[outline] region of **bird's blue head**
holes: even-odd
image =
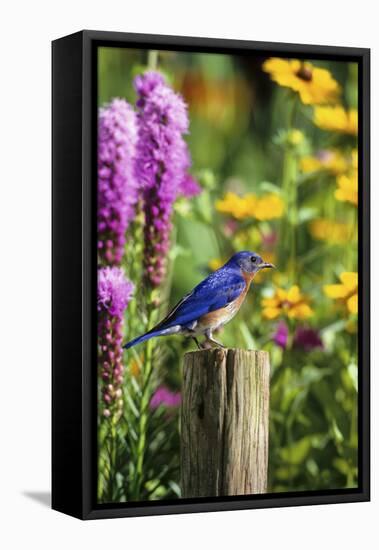
[[[273,264],[265,262],[259,255],[253,252],[249,251],[242,251],[233,255],[231,259],[228,261],[228,265],[235,267],[239,267],[243,272],[248,273],[252,275],[257,273],[262,269],[275,267]]]

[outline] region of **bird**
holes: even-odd
[[[272,264],[265,262],[257,253],[246,251],[241,251],[236,253],[221,267],[208,276],[178,302],[163,320],[147,332],[126,343],[122,348],[127,349],[155,337],[179,334],[193,339],[199,349],[204,349],[208,344],[224,348],[223,344],[213,338],[213,332],[227,323],[237,314],[247,294],[251,284],[256,274],[263,269],[276,267]],[[200,334],[206,337],[204,343],[200,344],[197,338]]]

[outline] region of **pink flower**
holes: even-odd
[[[176,407],[180,406],[181,402],[181,396],[180,392],[171,392],[166,386],[162,385],[162,386],[158,387],[152,397],[150,401],[150,409],[156,409],[161,405],[170,408]]]
[[[277,326],[277,328],[273,338],[275,343],[280,347],[284,349],[286,348],[288,339],[289,332],[287,324],[283,321],[280,321]]]
[[[317,330],[307,327],[297,327],[295,332],[294,339],[294,347],[302,348],[306,351],[310,351],[316,348],[323,348],[323,343]]]
[[[190,198],[197,195],[201,193],[201,188],[197,181],[189,174],[187,174],[182,181],[180,185],[180,194],[187,198]]]

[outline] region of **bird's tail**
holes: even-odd
[[[162,331],[158,330],[156,331],[150,331],[145,333],[147,334],[142,334],[142,336],[139,336],[133,340],[131,340],[122,346],[125,350],[131,348],[136,345],[146,341],[146,340],[150,340],[150,338],[154,338],[154,336],[160,336],[161,332]]]
[[[141,336],[138,336],[129,342],[128,342],[122,346],[124,349],[128,349],[147,340],[156,336],[167,336],[170,334],[174,334],[178,332],[179,326],[170,327],[164,326],[161,328],[157,328],[162,325],[158,325],[153,328]]]

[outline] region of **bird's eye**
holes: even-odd
[[[251,258],[251,262],[254,263],[256,263],[256,259],[257,261],[256,257],[252,256]]]

